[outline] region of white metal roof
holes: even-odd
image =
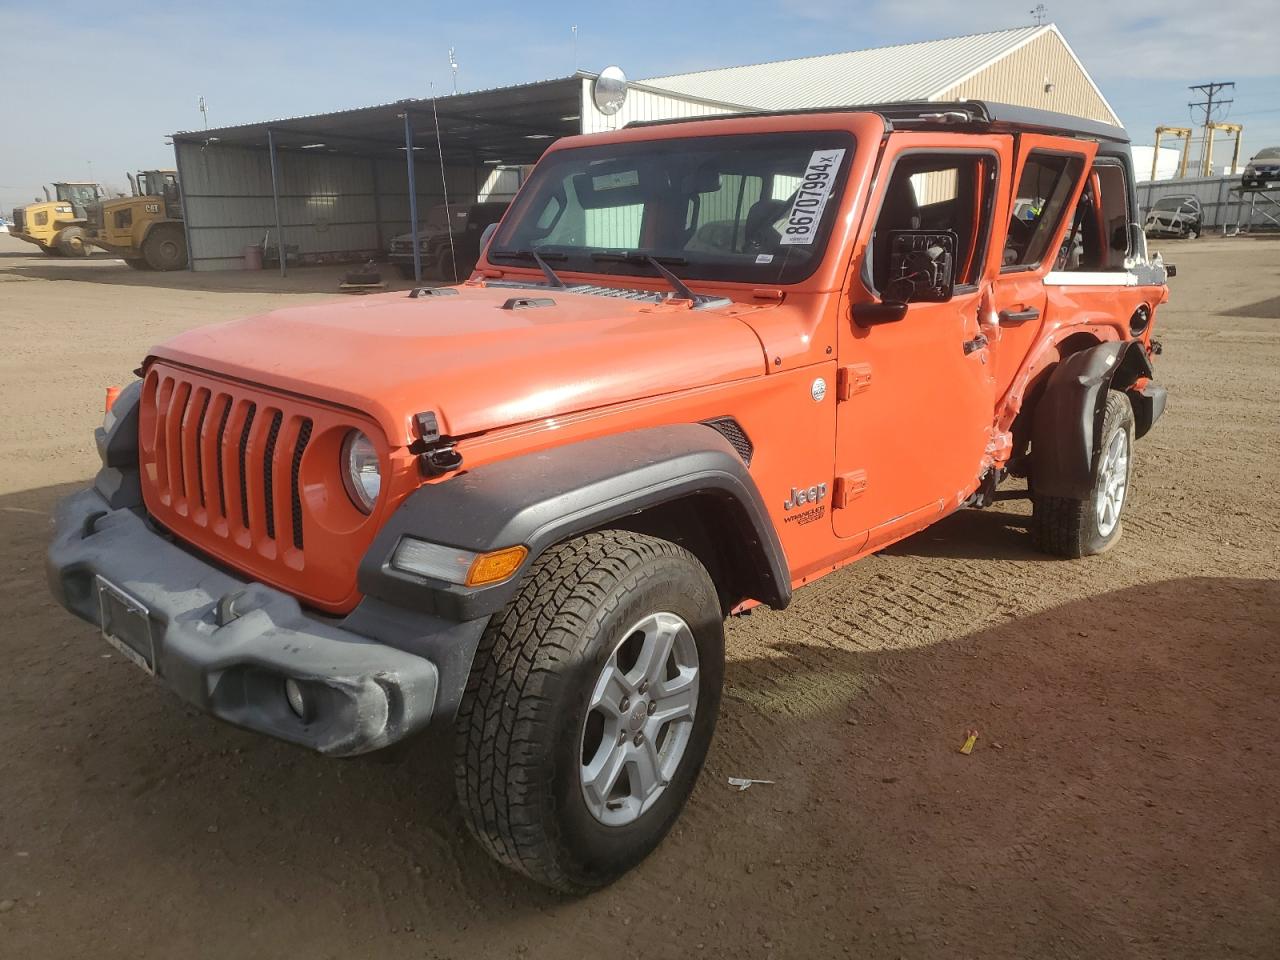
[[[681,94],[766,110],[781,110],[933,98],[1043,33],[1054,30],[1052,23],[930,41],[645,79],[643,84]]]

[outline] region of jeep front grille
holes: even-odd
[[[355,569],[373,537],[377,523],[350,504],[341,483],[338,451],[343,437],[353,428],[375,435],[376,427],[357,414],[302,399],[224,380],[158,361],[146,373],[139,416],[139,454],[144,501],[151,516],[174,535],[258,579],[287,590],[325,609],[342,610],[355,598]]]
[[[153,488],[163,506],[221,537],[276,540],[282,531],[291,543],[302,542],[304,517],[276,507],[298,501],[298,471],[291,468],[297,448],[304,446],[303,431],[310,434],[311,420],[290,410],[287,423],[283,406],[259,411],[258,403],[234,392],[196,384],[184,377],[151,375],[143,399],[154,409],[154,444],[149,451],[155,479]],[[284,460],[284,469],[277,469],[277,460]]]

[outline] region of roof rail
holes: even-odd
[[[757,110],[745,111],[749,116],[798,116],[837,113],[872,113],[880,115],[886,122],[895,126],[931,129],[964,126],[1011,132],[1026,130],[1127,143],[1130,137],[1122,127],[1061,113],[995,102],[974,100],[946,101],[914,101],[822,107],[772,111]],[[635,128],[699,122],[710,122],[744,113],[631,122],[625,126]]]

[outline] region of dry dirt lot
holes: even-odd
[[[1280,240],[1208,239],[1165,247],[1181,269],[1157,332],[1165,347],[1157,372],[1172,394],[1167,416],[1139,447],[1134,498],[1122,543],[1106,556],[1078,562],[1051,561],[1028,550],[1022,501],[999,511],[967,512],[799,593],[790,609],[732,621],[724,712],[705,773],[679,826],[652,858],[613,887],[581,901],[555,897],[492,865],[462,831],[442,738],[418,740],[393,757],[334,762],[230,728],[183,707],[47,598],[41,564],[51,504],[90,477],[104,384],[124,382],[149,344],[175,331],[280,304],[322,299],[336,273],[301,270],[284,285],[271,275],[161,276],[134,273],[113,261],[61,262],[29,258],[16,241],[0,237],[0,544],[0,956],[5,958],[540,957],[1196,958],[1280,957]],[[725,782],[732,775],[777,781],[739,793]],[[971,757],[956,752],[969,727],[982,731]]]

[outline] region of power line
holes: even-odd
[[[1189,103],[1188,108],[1193,111],[1198,108],[1203,111],[1203,117],[1200,124],[1207,144],[1209,124],[1215,120],[1214,110],[1230,106],[1234,99],[1223,99],[1217,95],[1222,91],[1228,89],[1234,92],[1235,82],[1209,82],[1201,85],[1191,85],[1188,89],[1195,93],[1201,93],[1206,98],[1202,101]],[[1206,151],[1202,148],[1200,166],[1205,175],[1209,175],[1213,157],[1206,155]]]

